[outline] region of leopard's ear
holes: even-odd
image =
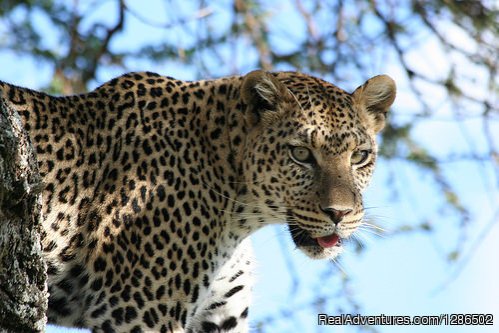
[[[241,88],[241,95],[243,102],[247,105],[248,109],[249,123],[254,124],[259,122],[263,113],[279,112],[279,106],[281,102],[292,97],[285,85],[272,74],[262,70],[255,70],[244,76]]]
[[[386,115],[396,96],[396,86],[394,80],[386,75],[378,75],[368,80],[354,91],[352,95],[355,103],[359,108],[365,121],[367,122],[369,128],[375,133],[379,132],[385,126]]]

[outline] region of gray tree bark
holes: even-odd
[[[46,324],[47,297],[46,274],[46,268],[42,258],[42,253],[40,237],[41,229],[41,197],[42,185],[38,170],[36,159],[31,143],[18,114],[0,97],[0,332],[43,332]]]

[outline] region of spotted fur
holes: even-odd
[[[375,77],[350,94],[325,81],[303,74],[290,72],[274,73],[255,71],[245,76],[193,82],[185,82],[151,73],[130,73],[117,78],[84,95],[57,97],[0,82],[0,96],[21,115],[35,147],[45,185],[43,212],[43,248],[49,276],[49,321],[59,325],[91,328],[93,332],[246,332],[251,286],[251,251],[246,237],[258,228],[271,223],[287,223],[296,245],[312,258],[332,258],[342,250],[341,240],[350,236],[361,222],[363,214],[361,192],[371,176],[376,156],[375,134],[383,127],[385,115],[395,96],[394,82],[386,76]]]

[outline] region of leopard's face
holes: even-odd
[[[287,223],[294,242],[304,253],[313,258],[333,258],[341,252],[343,239],[348,238],[362,222],[364,213],[361,193],[370,180],[374,167],[377,149],[375,135],[383,127],[384,114],[393,101],[395,92],[392,80],[382,76],[367,82],[351,95],[323,81],[305,79],[299,82],[271,77],[264,89],[257,86],[253,88],[253,98],[264,97],[257,105],[265,110],[259,113],[247,138],[243,161],[243,173],[245,177],[245,201],[259,214],[264,215],[266,221],[271,220]],[[385,86],[385,100],[374,103],[376,107],[366,105],[366,97],[374,90],[377,95],[379,86]],[[275,87],[273,99],[267,95],[272,89],[271,85]],[[379,103],[384,103],[381,111]]]

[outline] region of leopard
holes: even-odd
[[[333,259],[341,253],[346,242],[364,220],[362,194],[372,175],[378,152],[376,137],[385,125],[388,112],[395,99],[396,85],[388,75],[374,76],[350,93],[320,78],[299,72],[274,72],[256,70],[244,75],[197,81],[184,81],[150,72],[132,72],[113,79],[90,92],[68,96],[57,96],[0,82],[0,98],[20,117],[34,147],[44,187],[42,195],[42,250],[47,267],[49,296],[47,316],[49,323],[70,327],[86,328],[94,332],[249,332],[248,316],[254,279],[254,261],[249,235],[266,225],[284,224],[295,246],[312,259]]]

